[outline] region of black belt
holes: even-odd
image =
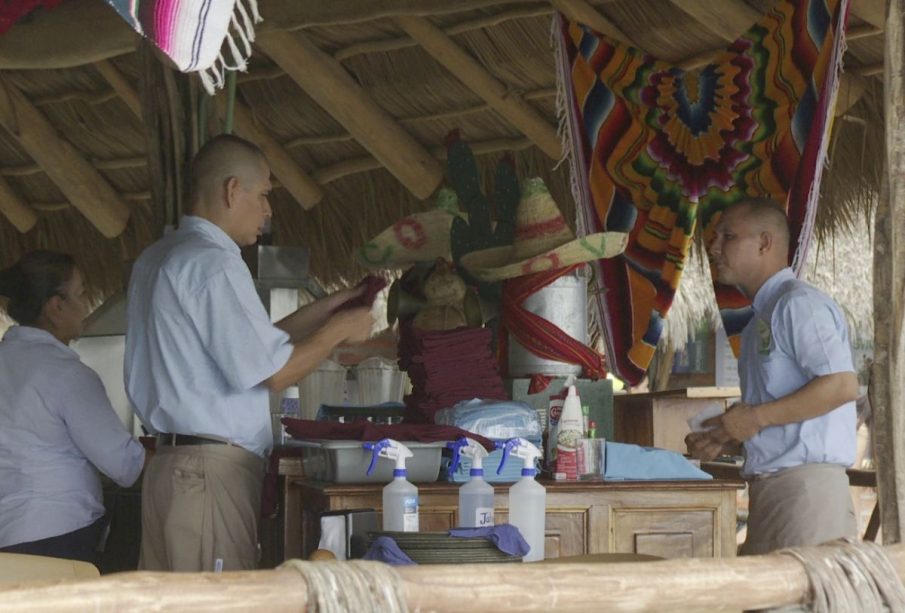
[[[226,445],[232,445],[229,442],[208,438],[190,435],[176,434],[167,434],[158,434],[157,439],[158,445],[169,446],[196,445],[207,445],[211,444]]]

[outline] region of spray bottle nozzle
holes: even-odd
[[[522,438],[514,438],[506,441],[502,444],[503,454],[500,464],[496,472],[500,474],[504,466],[510,455],[517,457],[522,459],[524,463],[522,473],[524,477],[530,469],[534,475],[535,469],[535,462],[537,458],[542,457],[540,451],[530,442]]]
[[[394,476],[405,475],[405,459],[413,456],[409,449],[397,441],[388,438],[372,443],[363,443],[362,448],[372,452],[372,457],[367,472],[368,476],[372,473],[377,461],[378,456],[393,460],[395,461],[395,465]]]

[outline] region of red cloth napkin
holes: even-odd
[[[304,420],[286,417],[281,419],[287,431],[295,439],[317,439],[375,441],[385,438],[390,438],[400,441],[434,442],[439,441],[453,441],[462,435],[473,439],[490,451],[494,451],[494,443],[486,438],[456,427],[431,424],[424,425],[402,424],[376,424],[366,421],[358,421],[350,423]]]
[[[361,280],[356,287],[364,287],[364,291],[360,295],[345,302],[334,309],[334,312],[361,307],[372,307],[377,295],[387,284],[383,278],[372,275],[368,275]]]

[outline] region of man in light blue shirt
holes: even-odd
[[[774,201],[757,199],[734,204],[721,215],[710,251],[720,282],[737,286],[752,302],[754,316],[742,332],[739,369],[742,400],[723,414],[704,423],[713,429],[686,437],[691,455],[707,461],[743,443],[745,458],[742,474],[751,482],[748,533],[742,554],[758,554],[785,547],[816,544],[845,536],[855,536],[855,522],[845,469],[854,462],[856,449],[856,409],[858,385],[852,361],[846,321],[838,305],[819,290],[796,278],[788,265],[790,235],[785,211]]]
[[[359,308],[335,312],[338,306],[361,293],[359,289],[343,290],[303,308],[274,325],[256,293],[249,270],[240,255],[240,246],[254,245],[272,211],[267,198],[271,187],[269,166],[262,152],[252,144],[234,136],[221,135],[208,142],[193,160],[190,210],[177,229],[144,251],[135,264],[130,282],[124,374],[128,395],[144,425],[158,434],[158,449],[143,480],[141,568],[151,570],[211,571],[255,568],[257,555],[257,521],[265,458],[272,441],[268,392],[280,392],[310,372],[341,343],[366,340],[373,322],[369,309]]]

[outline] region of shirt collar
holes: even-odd
[[[37,343],[53,345],[78,357],[78,354],[70,347],[60,341],[50,333],[42,329],[30,326],[18,325],[14,325],[8,329],[3,338],[4,341],[15,341],[31,343]]]
[[[796,278],[791,268],[786,267],[773,274],[758,290],[755,295],[752,305],[755,312],[759,313],[770,303],[772,298],[780,288],[785,281]]]
[[[179,231],[194,233],[204,236],[221,246],[240,255],[240,249],[236,242],[232,239],[217,225],[201,217],[189,215],[185,215],[180,220]]]

